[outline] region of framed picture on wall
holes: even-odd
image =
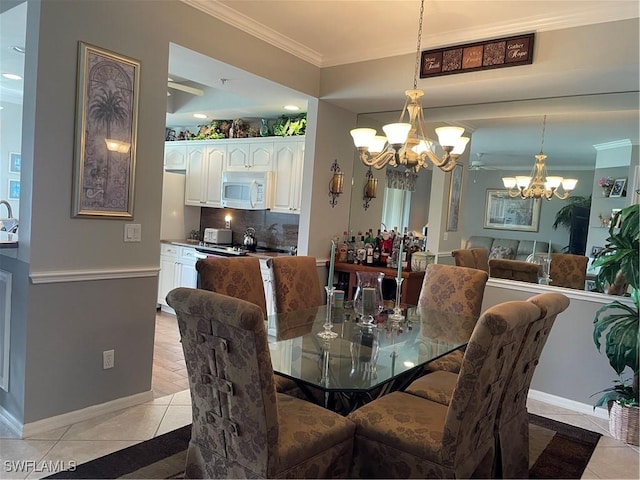
[[[21,169],[21,153],[11,152],[9,154],[9,172],[12,173],[20,173]]]
[[[448,206],[446,231],[453,232],[457,231],[458,227],[459,212],[461,199],[462,178],[463,168],[462,164],[458,164],[454,168],[451,174]]]
[[[484,224],[484,228],[495,229],[521,231],[537,232],[539,228],[539,223],[541,204],[541,199],[523,199],[519,197],[511,198],[506,190],[500,190],[488,189],[486,195],[486,203]]]
[[[20,198],[20,181],[18,180],[9,180],[8,185],[8,198],[11,199],[19,200]]]
[[[613,186],[610,193],[609,197],[620,197],[624,196],[626,183],[627,179],[625,178],[621,178],[619,179],[615,179]]]
[[[78,62],[74,164],[73,217],[110,217],[133,218],[133,212],[137,133],[140,61],[79,41]]]

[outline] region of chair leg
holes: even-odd
[[[528,478],[529,468],[529,424],[526,410],[519,413],[507,422],[504,422],[499,426],[497,438],[498,445],[497,452],[498,461],[497,472],[501,478]]]

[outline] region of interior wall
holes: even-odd
[[[0,396],[0,408],[20,425],[150,390],[153,340],[160,244],[159,240],[169,41],[174,42],[308,93],[317,93],[319,80],[318,69],[178,1],[158,3],[151,18],[147,2],[130,2],[61,0],[54,2],[33,2],[29,3],[22,153],[23,162],[20,248],[16,252],[20,262],[2,262],[12,274],[28,270],[30,277],[16,275],[11,324],[24,326],[24,338],[19,327],[12,328],[10,393]],[[79,40],[141,61],[134,219],[94,218],[71,218],[71,202],[75,123],[76,77]],[[142,241],[136,244],[123,242],[125,223],[142,224]],[[115,369],[102,370],[102,351],[115,349]],[[118,17],[117,25],[104,20]]]

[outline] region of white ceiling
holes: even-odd
[[[188,4],[254,35],[319,67],[325,67],[415,52],[420,1],[411,0],[181,0]],[[540,0],[426,0],[425,5],[422,49],[534,31],[538,32],[638,17],[639,4],[638,0],[611,0],[599,1],[577,0],[552,1]],[[206,90],[202,98],[171,89],[167,107],[167,125],[190,127],[210,120],[193,120],[193,113],[202,112],[215,119],[276,117],[284,113],[282,105],[297,104],[305,111],[307,99],[304,95],[174,44],[170,47],[169,74],[174,81]],[[544,151],[558,163],[576,168],[595,159],[594,145],[624,138],[638,144],[638,107],[625,105],[608,114],[548,115]],[[481,118],[465,119],[463,126],[473,132],[472,157],[483,152],[483,161],[489,164],[512,165],[519,159],[529,165],[540,148],[542,115],[531,117],[485,119]],[[505,99],[505,88],[465,80],[463,89],[453,81],[429,83],[425,104],[431,106],[487,103]],[[376,91],[374,86],[364,95],[360,93],[325,99],[356,113],[401,109],[411,79],[401,76]],[[23,69],[24,56],[11,49],[13,45],[23,46],[26,3],[0,14],[1,72]],[[530,99],[554,96],[553,83],[524,75],[517,91],[511,91],[511,96],[526,90]],[[23,83],[0,78],[0,99],[4,101],[21,101]],[[589,80],[590,91],[608,91],[598,89],[601,83],[628,70],[630,66],[620,66],[620,72],[603,72]],[[585,85],[585,78],[573,78],[566,73],[558,83],[565,85]],[[638,65],[632,66],[636,78]]]

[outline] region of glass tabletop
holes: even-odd
[[[394,322],[387,317],[391,312],[384,311],[374,319],[374,324],[365,325],[359,322],[359,318],[352,309],[333,310],[333,331],[339,334],[336,339],[324,340],[316,334],[323,329],[326,313],[326,306],[270,316],[267,321],[269,344],[274,372],[328,392],[364,392],[383,385],[467,344],[478,317],[444,313],[408,305],[402,310],[405,318],[402,322]]]

